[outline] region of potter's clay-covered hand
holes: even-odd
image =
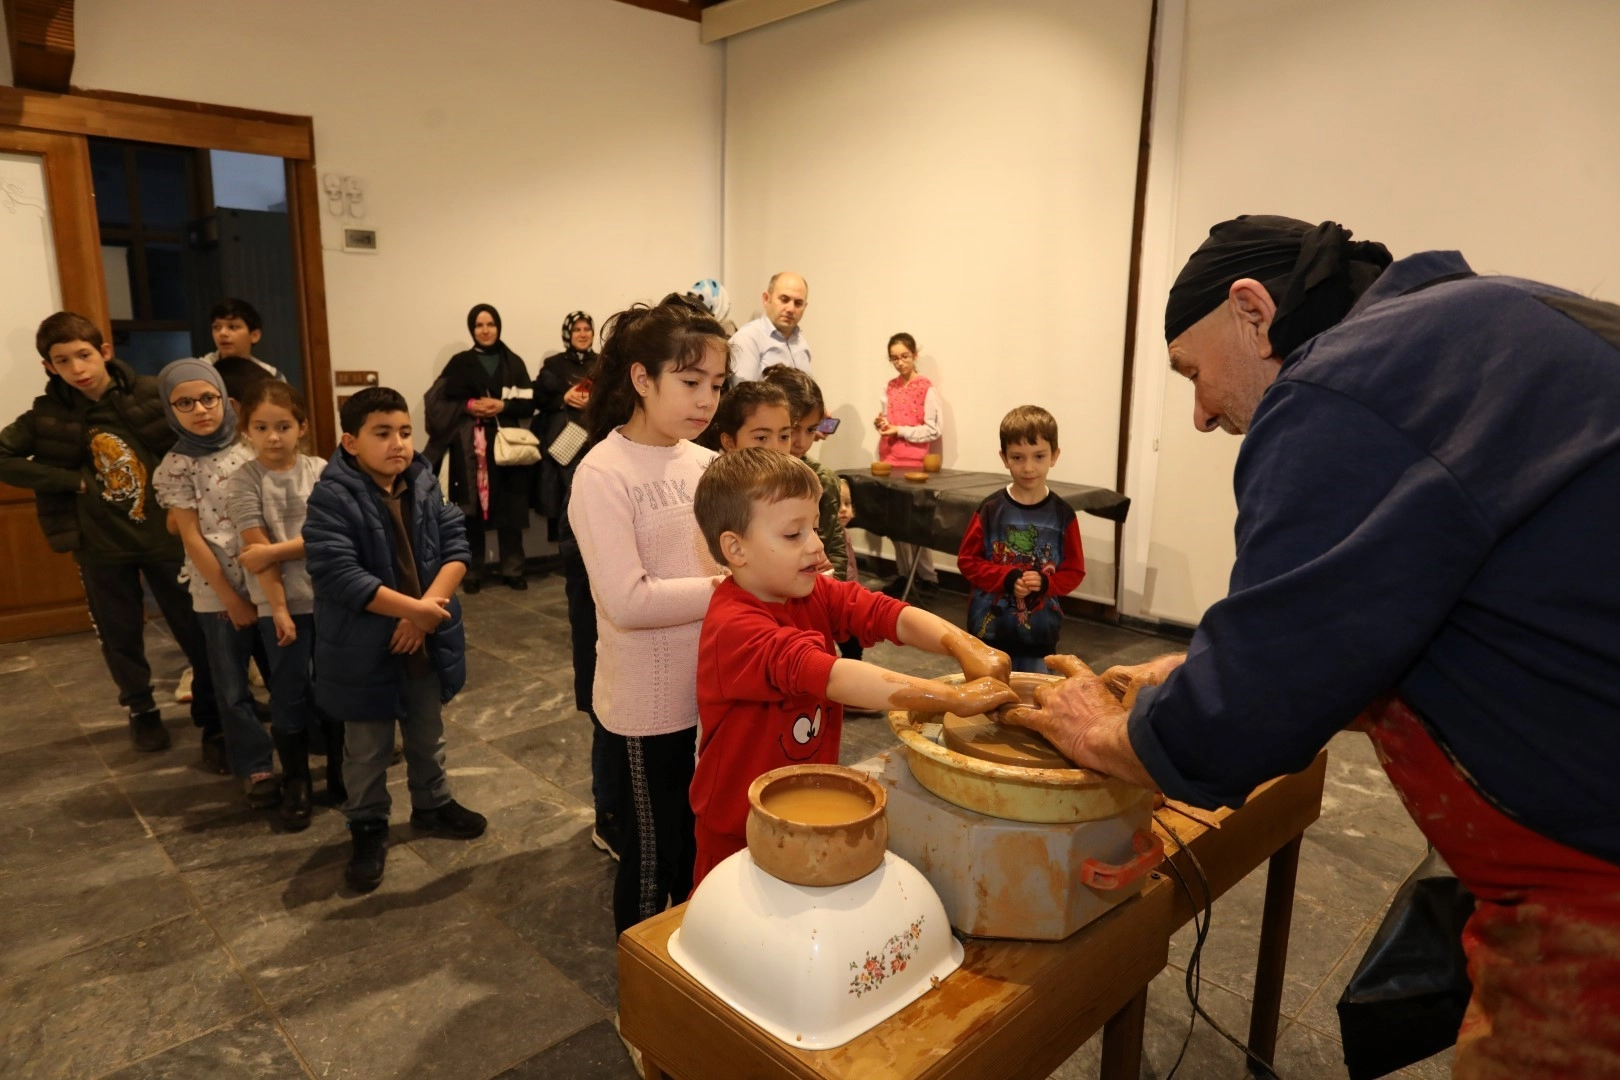
[[[1134,665],[1117,665],[1104,671],[1101,677],[1112,693],[1129,709],[1134,705],[1137,692],[1143,687],[1160,685],[1185,659],[1185,653],[1165,655],[1145,663]]]
[[[989,677],[1005,685],[1011,674],[1011,660],[1007,654],[962,631],[956,631],[944,637],[943,644],[947,652],[960,664],[965,680],[970,681]]]

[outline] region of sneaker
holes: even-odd
[[[179,680],[175,694],[175,702],[182,704],[187,704],[192,702],[194,698],[193,688],[194,670],[188,666],[183,672]]]
[[[256,773],[243,780],[244,793],[249,806],[255,808],[264,808],[278,805],[281,799],[280,783],[273,773]]]
[[[352,843],[351,858],[345,869],[345,880],[350,887],[359,893],[368,893],[376,888],[383,880],[388,844],[388,822],[384,819],[363,819],[349,821]]]
[[[590,837],[592,845],[615,861],[620,861],[619,847],[621,838],[618,825],[612,814],[603,813],[598,815]]]
[[[939,585],[937,581],[930,581],[919,578],[913,583],[913,590],[922,598],[935,598],[939,592]]]
[[[906,579],[902,577],[898,577],[885,584],[880,591],[885,595],[897,599],[901,598],[906,593]]]
[[[163,724],[160,711],[154,708],[137,712],[133,710],[129,716],[129,732],[132,745],[135,750],[143,752],[156,752],[168,749],[171,745],[171,738]]]
[[[203,734],[201,742],[201,759],[204,770],[220,775],[231,775],[223,735],[219,733]]]
[[[482,835],[487,827],[487,817],[467,809],[452,799],[439,807],[430,809],[413,809],[410,819],[411,824],[415,829],[442,833],[453,838],[472,839]]]

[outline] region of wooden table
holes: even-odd
[[[782,1077],[837,1080],[1005,1080],[1045,1078],[1099,1029],[1104,1029],[1102,1077],[1135,1080],[1139,1074],[1148,984],[1166,965],[1169,937],[1192,917],[1192,908],[1171,874],[1156,874],[1140,895],[1060,943],[966,939],[964,965],[924,997],[844,1046],[809,1052],[779,1042],[730,1009],[671,960],[666,946],[685,909],[680,906],[633,927],[619,938],[620,1032],[645,1055],[647,1080],[747,1080]],[[1167,809],[1159,813],[1197,856],[1217,897],[1270,859],[1249,1043],[1267,1061],[1274,1051],[1300,838],[1319,814],[1326,760],[1325,751],[1304,771],[1260,787],[1242,809],[1215,813],[1216,830]],[[1196,877],[1186,851],[1171,856],[1198,893]]]

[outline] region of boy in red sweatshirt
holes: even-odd
[[[790,764],[837,763],[844,705],[864,709],[929,709],[973,716],[1017,699],[1005,682],[1011,670],[1008,657],[933,614],[823,573],[829,567],[817,531],[822,483],[804,462],[776,451],[753,447],[722,456],[709,466],[696,488],[693,510],[709,550],[732,574],[716,588],[704,621],[698,654],[699,756],[690,792],[698,845],[693,887],[719,862],[746,846],[747,788],[763,772]],[[954,657],[969,680],[960,687],[892,672],[864,662],[839,658],[835,644],[853,636],[869,647],[882,639]]]

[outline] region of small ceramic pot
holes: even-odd
[[[919,484],[926,483],[929,477],[929,473],[922,471],[912,471],[904,473],[904,479],[909,482]]]
[[[892,463],[881,461],[874,461],[871,465],[871,473],[875,476],[888,476],[892,470]]]
[[[747,790],[750,808],[745,827],[748,850],[757,865],[774,877],[792,884],[821,887],[840,885],[863,878],[882,864],[889,837],[885,790],[865,775],[843,766],[814,764],[781,767],[757,777]],[[829,824],[811,824],[782,817],[764,808],[767,795],[796,788],[827,788],[858,795],[871,803],[867,812],[850,820]]]
[[[924,456],[923,467],[926,472],[933,473],[940,471],[942,464],[942,455],[937,453],[931,453]]]

